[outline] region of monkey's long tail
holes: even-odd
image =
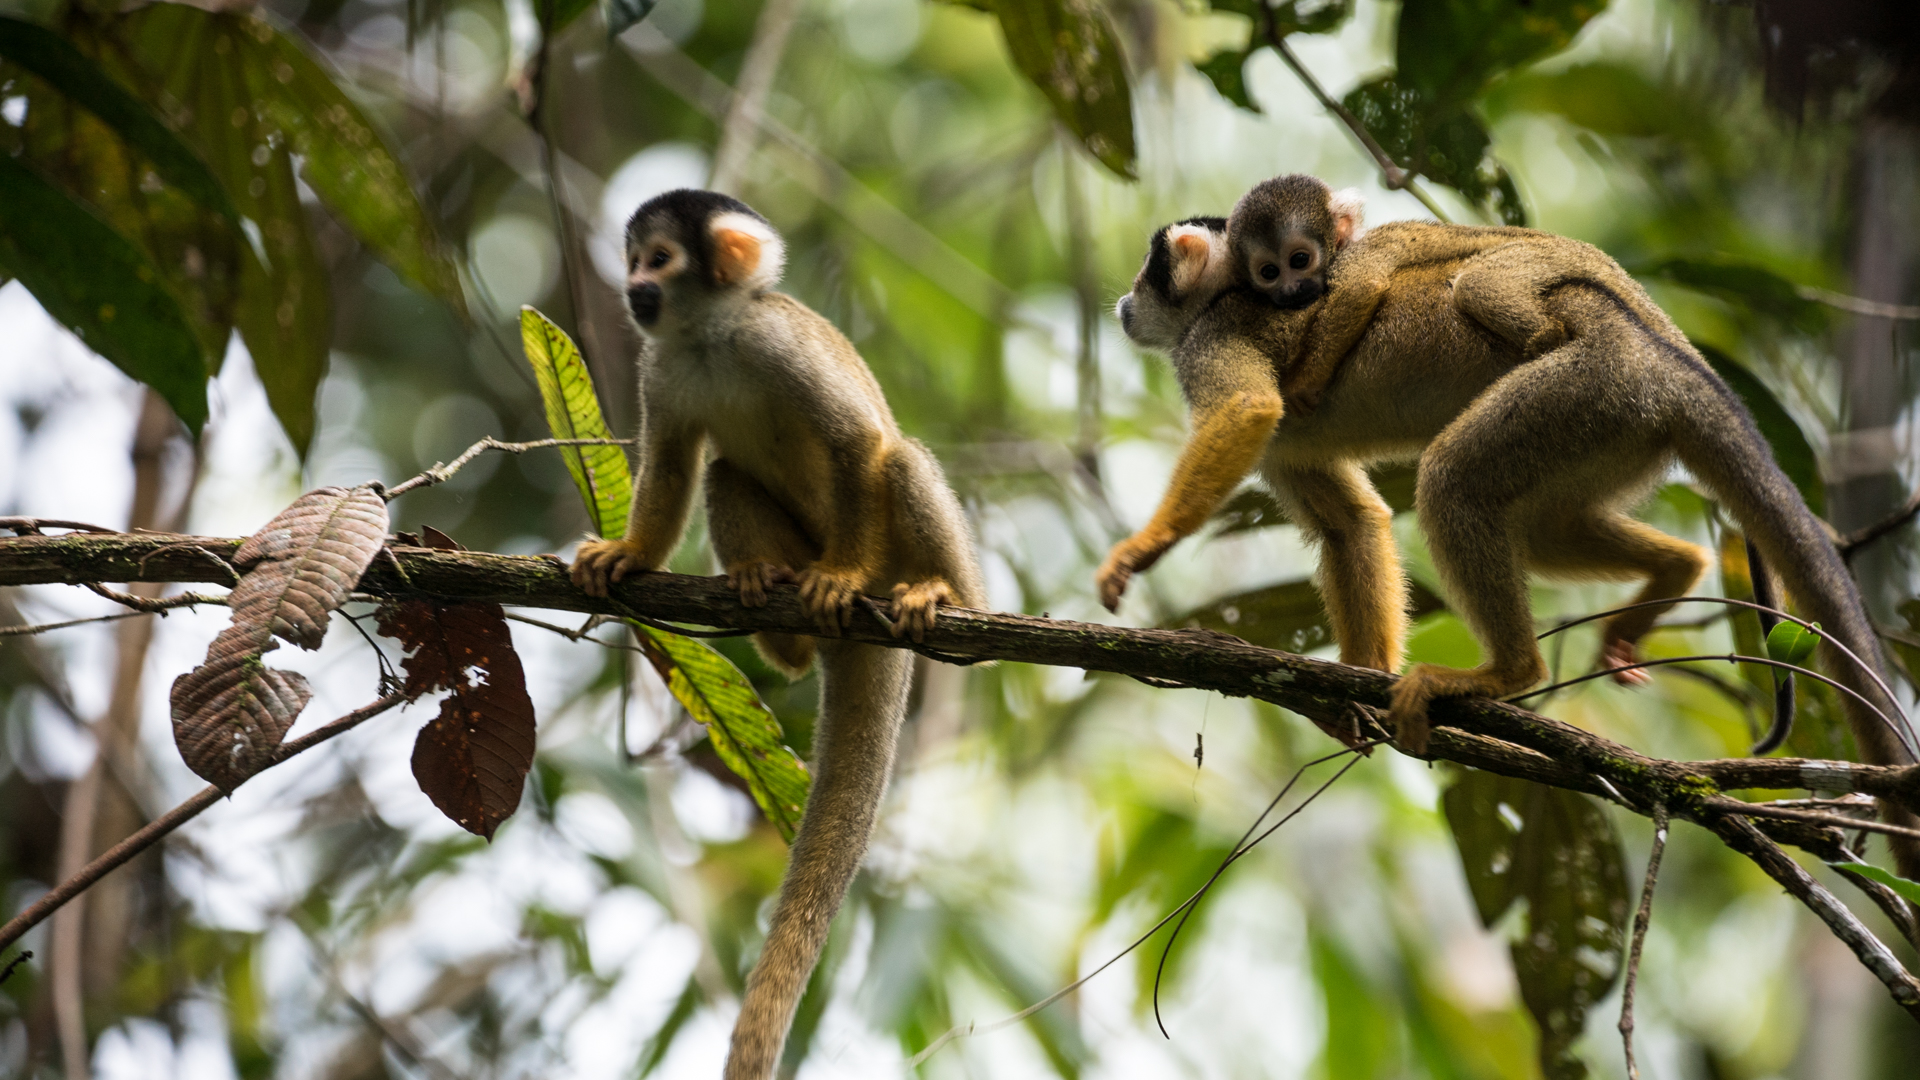
[[[818,643],[821,668],[821,706],[815,730],[814,776],[807,803],[761,956],[750,974],[724,1072],[725,1080],[772,1080],[798,1004],[822,950],[832,920],[863,857],[893,763],[898,730],[905,712],[912,657],[907,651],[823,639]]]
[[[1836,549],[1795,488],[1774,462],[1773,453],[1738,397],[1690,350],[1684,350],[1694,386],[1688,388],[1675,444],[1681,462],[1718,495],[1784,583],[1787,591],[1808,619],[1820,623],[1823,637],[1820,652],[1827,674],[1881,708],[1895,725],[1843,694],[1843,706],[1861,755],[1870,762],[1884,764],[1913,763],[1912,730],[1904,722],[1898,704],[1860,667],[1863,662],[1884,679],[1879,642],[1856,585]],[[1889,838],[1900,873],[1910,879],[1920,875],[1920,845],[1904,837]],[[1914,826],[1914,816],[1882,804],[1887,820]],[[1837,640],[1862,662],[1858,664],[1832,645]]]

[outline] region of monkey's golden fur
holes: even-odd
[[[1483,645],[1485,661],[1472,671],[1417,664],[1395,685],[1389,717],[1404,748],[1425,752],[1430,702],[1449,695],[1504,697],[1537,683],[1548,672],[1534,638],[1526,581],[1528,568],[1562,578],[1643,581],[1637,601],[1684,595],[1708,565],[1705,551],[1634,520],[1627,512],[1677,459],[1729,509],[1811,620],[1871,664],[1879,649],[1855,586],[1823,530],[1779,468],[1745,408],[1642,289],[1604,253],[1577,241],[1536,232],[1405,223],[1375,229],[1334,261],[1329,298],[1288,312],[1243,289],[1223,292],[1172,349],[1175,368],[1191,406],[1193,432],[1158,512],[1139,533],[1115,546],[1096,578],[1111,607],[1130,577],[1200,525],[1253,464],[1322,554],[1318,579],[1344,662],[1392,672],[1401,666],[1407,589],[1389,529],[1390,511],[1364,476],[1366,463],[1418,458],[1418,517],[1450,600]],[[1279,385],[1318,334],[1338,367],[1317,411],[1285,413]],[[1848,700],[1847,718],[1865,758],[1884,764],[1913,760],[1877,716]],[[1663,607],[1614,615],[1604,624],[1604,661],[1624,664]],[[1862,670],[1823,643],[1823,663],[1832,677],[1883,708],[1892,705]],[[1904,873],[1920,871],[1920,849],[1902,842],[1895,851]],[[1335,351],[1348,336],[1358,342],[1344,357]]]
[[[572,571],[575,582],[598,596],[628,573],[658,569],[677,546],[704,466],[710,542],[744,605],[763,606],[769,584],[797,580],[803,605],[828,639],[768,633],[754,635],[762,656],[791,675],[803,673],[819,653],[822,671],[811,790],[761,956],[749,977],[725,1072],[726,1080],[767,1080],[774,1075],[792,1018],[846,888],[862,859],[888,777],[909,688],[910,653],[831,639],[850,623],[859,596],[891,592],[895,634],[922,638],[942,602],[982,607],[984,593],[963,511],[926,447],[900,433],[876,380],[853,347],[831,324],[794,299],[770,290],[780,271],[780,239],[759,215],[726,196],[679,190],[645,203],[628,225],[629,307],[652,345],[641,362],[642,445],[627,533],[622,539],[583,544]]]

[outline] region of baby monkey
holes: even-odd
[[[825,638],[759,632],[754,643],[769,663],[797,678],[819,655],[822,671],[812,786],[761,956],[749,976],[724,1074],[727,1080],[769,1080],[774,1074],[795,1010],[851,877],[862,859],[893,761],[897,731],[905,711],[911,663],[908,651],[835,640],[865,594],[891,590],[894,634],[922,639],[942,603],[982,607],[985,594],[963,511],[931,453],[899,430],[878,384],[856,350],[831,324],[794,298],[772,291],[783,270],[784,243],[766,220],[742,203],[719,193],[679,189],[645,202],[626,229],[628,311],[652,346],[639,359],[642,440],[626,536],[583,544],[572,569],[573,582],[598,597],[628,574],[659,569],[679,543],[703,470],[710,543],[744,606],[762,606],[770,584],[797,581],[802,604]]]

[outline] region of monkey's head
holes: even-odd
[[[1216,295],[1230,283],[1230,269],[1225,240],[1227,221],[1217,217],[1195,217],[1160,228],[1152,237],[1148,255],[1129,293],[1121,297],[1114,309],[1126,335],[1142,347],[1171,350]]]
[[[1303,174],[1290,174],[1265,181],[1252,188],[1235,206],[1226,231],[1235,279],[1252,287],[1282,309],[1306,307],[1326,292],[1329,267],[1335,255],[1356,237],[1361,225],[1363,199],[1356,190],[1335,192],[1317,178]]]
[[[784,266],[784,242],[766,219],[740,201],[716,192],[680,188],[655,197],[638,207],[626,226],[627,299],[629,312],[643,333],[655,334],[666,326],[683,325],[703,318],[713,306],[759,293],[777,284]]]

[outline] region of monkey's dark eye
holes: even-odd
[[[1311,262],[1311,256],[1307,251],[1301,250],[1293,253],[1289,260],[1290,267],[1295,270],[1305,270]]]
[[[1259,273],[1262,280],[1270,282],[1275,280],[1279,277],[1281,272],[1279,267],[1275,264],[1271,263],[1267,263],[1260,268]]]
[[[670,260],[671,256],[669,251],[664,248],[658,248],[652,253],[647,262],[648,269],[657,269],[666,265]]]

